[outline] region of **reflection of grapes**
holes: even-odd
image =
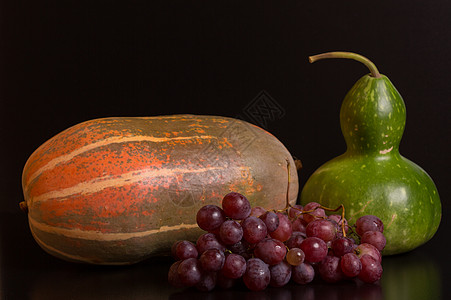
[[[168,281],[176,287],[193,286],[202,291],[209,291],[216,287],[231,288],[240,280],[251,290],[256,291],[264,290],[268,285],[276,287],[284,286],[291,280],[298,284],[307,284],[313,280],[316,275],[326,282],[335,282],[349,278],[370,283],[379,280],[382,274],[381,252],[386,242],[383,232],[383,223],[376,216],[365,216],[358,219],[355,226],[350,226],[344,216],[344,210],[342,215],[332,214],[328,218],[324,212],[335,210],[322,207],[319,203],[311,202],[303,207],[299,205],[276,211],[257,207],[251,208],[248,200],[242,194],[230,193],[224,197],[221,208],[215,205],[206,205],[199,210],[196,217],[199,227],[209,232],[200,235],[195,245],[188,241],[177,241],[170,250],[177,261],[169,268]]]

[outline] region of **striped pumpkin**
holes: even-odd
[[[30,156],[23,170],[22,182],[30,229],[37,243],[50,254],[69,261],[99,264],[130,264],[169,250],[173,242],[180,239],[195,240],[201,233],[196,223],[195,216],[199,208],[207,204],[220,204],[223,196],[233,190],[246,195],[254,207],[258,205],[268,208],[284,208],[288,181],[287,162],[290,162],[290,202],[295,203],[298,192],[298,178],[292,157],[284,146],[270,133],[249,123],[231,118],[211,116],[174,115],[168,116],[125,118],[127,117],[97,119],[78,124],[58,134],[43,144]]]

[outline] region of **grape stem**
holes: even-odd
[[[342,209],[341,218],[341,227],[343,235],[343,237],[346,237],[345,222],[344,224],[345,216],[345,208],[343,204],[342,204],[338,207],[335,209],[328,208],[321,205],[317,207],[314,209],[306,211],[299,209],[291,205],[289,201],[290,176],[291,175],[290,168],[290,163],[288,159],[286,160],[287,164],[287,169],[288,179],[286,197],[286,205],[284,209],[278,210],[274,210],[274,212],[278,212],[282,213],[284,212],[288,212],[288,209],[294,209],[301,212],[301,215],[305,214],[314,215],[310,214],[315,211],[317,208],[321,208],[325,210],[326,211],[335,212],[341,209]]]

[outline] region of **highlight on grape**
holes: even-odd
[[[241,280],[252,291],[264,290],[267,286],[282,287],[291,281],[297,284],[309,284],[316,276],[329,283],[345,280],[360,280],[367,283],[377,282],[382,277],[381,252],[385,248],[386,240],[383,234],[383,223],[378,217],[371,215],[361,216],[352,227],[345,218],[345,210],[343,206],[333,209],[324,207],[314,201],[303,206],[287,204],[283,210],[267,210],[261,207],[251,207],[250,203],[244,195],[232,191],[223,198],[221,207],[214,205],[203,206],[198,212],[196,218],[198,226],[206,232],[199,237],[195,243],[185,240],[174,243],[171,250],[173,256],[176,260],[169,269],[168,279],[171,284],[177,287],[194,287],[202,291],[209,291],[215,288],[230,289]]]

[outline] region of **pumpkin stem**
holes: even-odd
[[[360,62],[367,66],[371,73],[371,76],[376,78],[380,78],[382,76],[381,75],[378,70],[374,63],[372,62],[367,58],[361,55],[355,53],[349,52],[329,52],[325,53],[312,56],[309,57],[309,62],[312,63],[317,61],[318,60],[330,58],[339,58],[352,59]]]
[[[20,208],[24,213],[28,213],[28,207],[26,201],[21,201],[19,204]]]

